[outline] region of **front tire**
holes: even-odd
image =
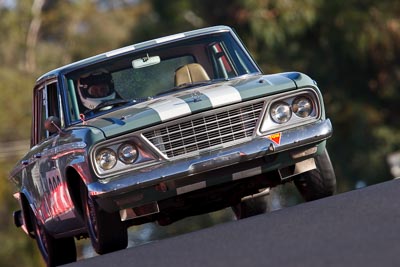
[[[326,197],[331,196],[335,193],[336,189],[336,178],[334,170],[328,153],[326,149],[322,152],[323,153],[315,158],[317,169],[309,171],[305,173],[299,175],[294,181],[295,185],[305,201],[310,201],[320,199]]]
[[[61,265],[73,262],[75,262],[77,257],[76,248],[75,244],[74,237],[71,237],[56,239],[50,235],[44,227],[38,220],[35,216],[32,210],[30,210],[31,219],[37,245],[44,260],[49,267]]]
[[[104,254],[119,250],[126,248],[128,243],[127,234],[127,227],[121,222],[119,212],[109,213],[101,209],[98,205],[89,195],[85,186],[83,186],[81,191],[82,195],[83,213],[89,236],[94,250],[99,254]]]

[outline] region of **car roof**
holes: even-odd
[[[101,61],[105,59],[114,57],[137,50],[141,50],[152,47],[158,44],[172,42],[176,40],[186,39],[191,37],[205,35],[219,32],[228,31],[232,32],[231,28],[227,26],[219,25],[221,26],[216,26],[199,29],[181,33],[179,33],[150,40],[135,44],[120,48],[107,52],[77,61],[53,70],[46,73],[41,76],[37,79],[37,83],[39,83],[43,80],[55,77],[62,72],[68,72],[80,67],[90,65]]]

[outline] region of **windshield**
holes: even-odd
[[[207,35],[160,45],[137,51],[133,50],[132,54],[125,55],[75,71],[67,75],[69,100],[72,121],[80,119],[80,114],[88,114],[88,111],[93,110],[100,104],[106,102],[115,103],[115,99],[129,100],[133,103],[146,100],[176,90],[181,90],[201,84],[230,79],[238,76],[260,72],[248,55],[232,36],[229,32],[216,33],[218,34]],[[118,107],[114,104],[106,110]],[[128,103],[126,100],[119,103]]]

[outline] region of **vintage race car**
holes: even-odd
[[[39,78],[34,88],[31,149],[11,172],[10,178],[17,186],[15,196],[22,208],[14,213],[15,224],[36,240],[45,261],[50,266],[76,261],[75,238],[89,237],[96,252],[102,254],[125,248],[127,244],[127,227],[150,222],[166,225],[185,217],[231,207],[238,219],[263,212],[265,208],[264,196],[271,187],[293,181],[306,201],[333,195],[335,189],[336,179],[326,148],[326,141],[332,134],[332,124],[325,116],[323,100],[315,81],[303,73],[292,72],[264,75],[232,29],[225,26],[216,26],[169,36],[129,46],[73,63],[50,72]]]

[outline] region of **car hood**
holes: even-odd
[[[306,75],[299,73],[282,73],[271,75],[249,75],[232,80],[183,90],[178,90],[174,93],[159,97],[114,111],[108,113],[86,121],[80,125],[92,126],[102,130],[107,138],[138,130],[147,127],[199,112],[265,96],[297,88],[300,83],[306,83],[310,85],[311,79]]]

